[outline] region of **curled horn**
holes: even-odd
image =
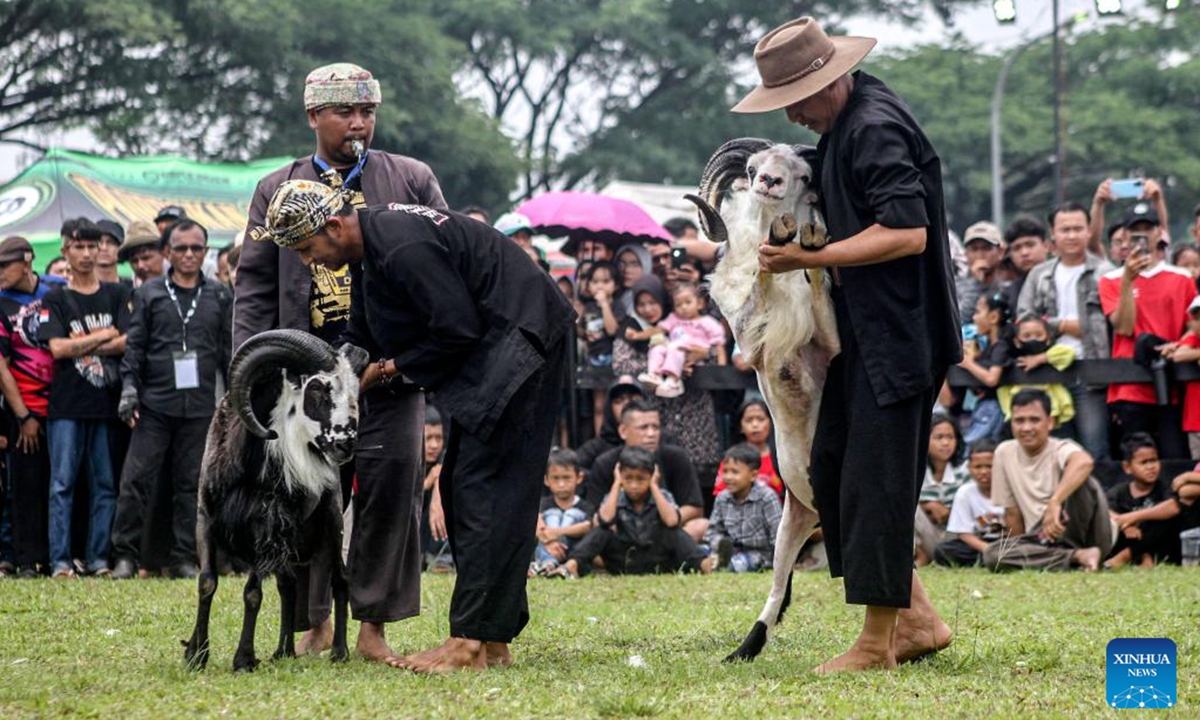
[[[232,407],[250,432],[260,438],[272,440],[279,436],[276,432],[263,426],[254,413],[251,401],[251,394],[255,385],[268,376],[283,369],[291,370],[303,375],[332,370],[336,367],[337,357],[333,349],[324,341],[310,334],[298,330],[280,329],[260,333],[245,341],[236,351],[231,361],[229,373],[229,398]]]
[[[710,240],[720,243],[727,242],[728,232],[719,211],[724,194],[737,179],[745,177],[748,159],[754,154],[773,145],[770,141],[758,138],[738,138],[728,141],[716,150],[707,163],[702,174],[698,195],[689,194],[684,197],[698,206],[703,230]]]

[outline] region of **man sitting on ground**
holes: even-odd
[[[682,514],[669,491],[662,489],[655,457],[650,451],[635,446],[621,449],[612,484],[596,515],[597,527],[590,531],[571,551],[566,562],[551,573],[577,578],[590,572],[593,557],[603,557],[605,569],[612,574],[651,574],[677,571],[711,573],[714,558],[706,557],[687,533],[682,531]]]
[[[587,475],[583,488],[583,499],[595,506],[599,506],[611,488],[619,455],[624,447],[640,447],[653,454],[660,472],[663,487],[671,493],[679,505],[682,516],[681,527],[698,543],[707,529],[709,523],[703,516],[703,501],[695,468],[685,452],[677,446],[661,443],[661,428],[658,410],[644,400],[635,399],[628,402],[621,413],[618,433],[624,444],[599,455]]]
[[[1090,477],[1094,465],[1091,456],[1073,441],[1049,437],[1053,425],[1050,398],[1043,390],[1029,389],[1019,393],[1013,398],[1012,431],[1015,439],[1002,442],[994,454],[992,503],[1005,507],[1005,520],[1009,535],[990,544],[982,555],[985,566],[996,571],[1018,568],[1065,570],[1078,566],[1094,572],[1112,547],[1112,531],[1107,505],[1098,483]]]

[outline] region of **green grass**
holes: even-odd
[[[858,631],[862,609],[843,605],[841,586],[822,573],[796,574],[796,603],[763,656],[753,664],[724,666],[718,660],[735,647],[758,613],[770,581],[767,576],[616,578],[530,582],[533,621],[513,648],[518,664],[509,670],[428,678],[357,661],[334,666],[321,657],[263,664],[256,673],[233,675],[231,665],[241,616],[240,579],[223,581],[214,608],[209,670],[196,674],[185,669],[179,640],[189,635],[195,606],[193,583],[178,581],[0,581],[0,718],[250,718],[256,720],[283,718],[637,718],[1061,718],[1140,717],[1151,711],[1114,711],[1104,706],[1105,646],[1113,637],[1170,637],[1179,645],[1179,705],[1154,717],[1200,718],[1200,571],[1175,568],[1090,575],[1025,573],[997,576],[981,571],[924,570],[922,577],[944,617],[957,630],[954,645],[934,659],[888,672],[818,678],[808,668],[847,647]],[[394,648],[407,653],[438,643],[447,632],[446,612],[453,578],[423,577],[423,616],[390,627]],[[258,655],[266,659],[273,650],[278,602],[271,583],[258,629]],[[644,667],[630,667],[634,655],[644,659]]]

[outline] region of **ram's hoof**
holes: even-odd
[[[824,227],[811,223],[806,223],[800,229],[799,243],[806,249],[815,250],[824,247],[828,242],[826,231]]]
[[[769,241],[771,245],[781,246],[790,242],[795,238],[797,231],[797,222],[795,216],[791,213],[784,213],[773,220],[770,227],[770,239]]]

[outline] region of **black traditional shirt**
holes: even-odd
[[[544,364],[546,354],[571,331],[576,315],[551,278],[529,258],[521,248],[490,227],[462,215],[421,206],[392,204],[358,211],[364,246],[360,284],[355,285],[350,324],[343,338],[350,342],[378,347],[384,357],[392,357],[402,373],[438,396],[455,420],[469,432],[486,441],[516,390]]]
[[[863,72],[856,72],[854,90],[830,132],[822,136],[818,146],[818,173],[824,214],[832,242],[847,239],[877,223],[892,229],[926,227],[926,248],[921,254],[864,266],[839,268],[842,293],[851,327],[839,327],[841,333],[853,332],[877,400],[882,406],[898,402],[929,389],[948,366],[961,360],[960,320],[956,302],[943,200],[940,160],[906,105],[879,80]]]
[[[135,308],[127,335],[126,348],[121,367],[122,385],[138,389],[141,404],[148,409],[173,418],[201,418],[210,416],[215,412],[217,376],[225,377],[231,354],[232,293],[223,285],[200,276],[196,288],[184,288],[174,284],[168,276],[151,279],[137,291]],[[175,353],[184,351],[196,355],[198,387],[189,389],[175,389]]]

